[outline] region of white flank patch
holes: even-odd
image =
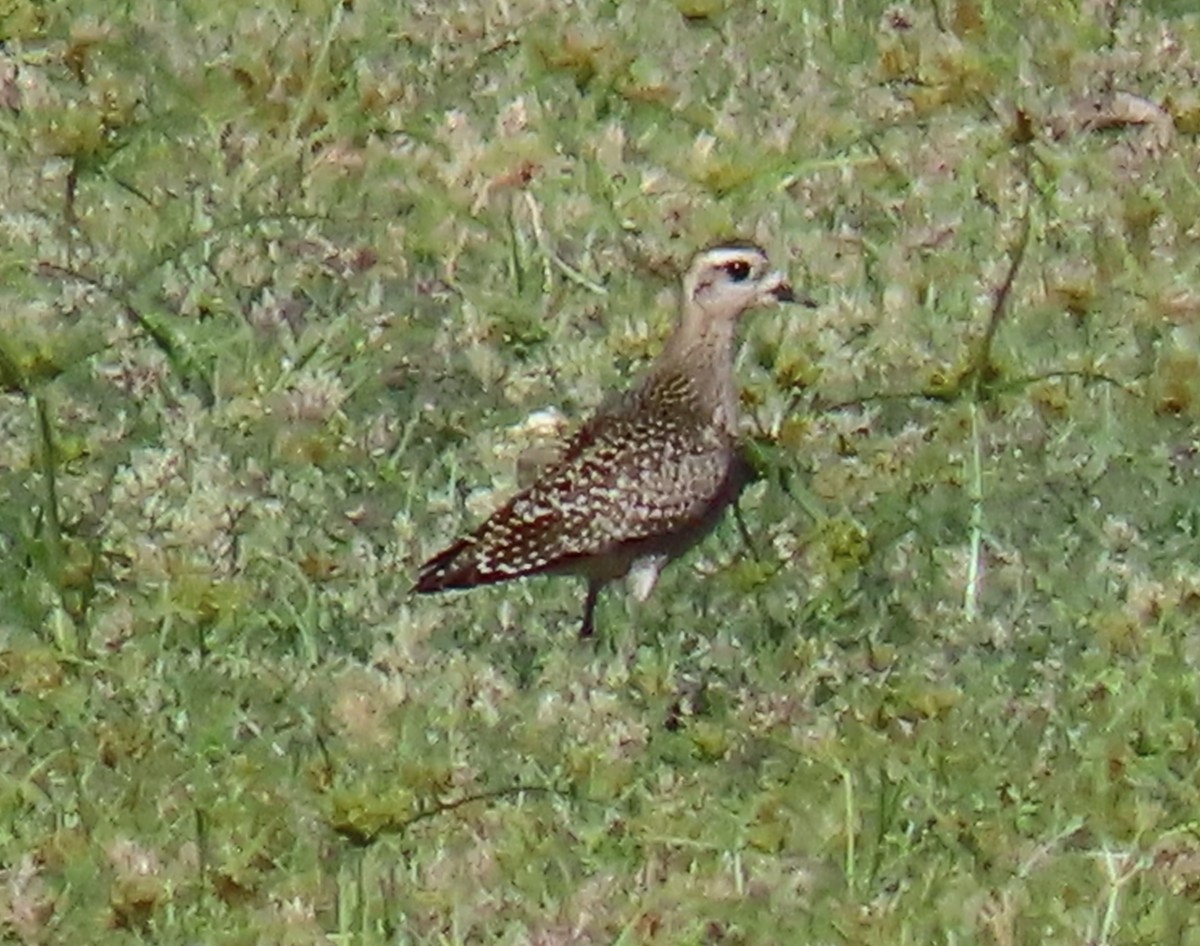
[[[628,574],[629,586],[633,597],[640,602],[645,601],[655,586],[661,570],[666,562],[666,556],[658,555],[639,559],[634,562]]]

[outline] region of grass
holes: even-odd
[[[1200,897],[1197,489],[1200,351],[1197,241],[1200,21],[1187,4],[824,4],[815,0],[461,4],[136,2],[8,2],[0,74],[0,270],[0,930],[21,943],[993,943],[1198,944]],[[668,575],[645,605],[606,595],[594,645],[573,639],[582,590],[546,579],[430,599],[407,594],[416,565],[512,491],[534,413],[552,407],[577,420],[652,357],[670,325],[677,273],[695,247],[729,234],[758,239],[822,304],[816,312],[760,312],[747,321],[738,363],[748,434],[764,473],[742,502],[755,554],[730,522]]]

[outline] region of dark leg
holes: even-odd
[[[590,580],[587,587],[582,624],[579,633],[580,639],[587,639],[592,637],[594,633],[594,611],[602,585],[599,581]]]
[[[754,545],[747,527],[741,513],[739,501],[735,499],[733,506],[733,514],[742,539],[748,550],[752,558],[757,561],[760,557]]]
[[[740,498],[745,487],[763,477],[763,459],[759,451],[744,443],[734,454],[732,469],[728,481],[730,487],[734,518],[741,537],[752,558],[758,560],[759,556],[741,513]]]

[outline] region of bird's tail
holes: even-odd
[[[418,593],[430,593],[449,589],[470,587],[480,583],[477,578],[477,570],[470,554],[466,554],[473,543],[468,539],[461,539],[421,565],[413,590]]]
[[[454,589],[464,589],[497,583],[535,573],[542,569],[535,567],[517,568],[502,561],[498,568],[493,560],[494,556],[487,555],[487,544],[479,541],[477,534],[459,540],[421,565],[417,578],[412,590],[417,593],[430,593]]]

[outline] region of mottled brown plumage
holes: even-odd
[[[661,355],[637,386],[601,407],[570,443],[558,462],[531,486],[513,498],[474,531],[421,566],[416,592],[472,587],[535,574],[583,575],[588,581],[581,636],[591,635],[597,596],[606,583],[630,575],[635,596],[641,601],[650,593],[661,569],[707,535],[749,480],[749,470],[739,446],[737,431],[737,392],[733,375],[734,333],[737,317],[750,308],[794,297],[782,273],[770,271],[766,254],[753,244],[737,243],[713,247],[696,254],[684,279],[680,321]]]

